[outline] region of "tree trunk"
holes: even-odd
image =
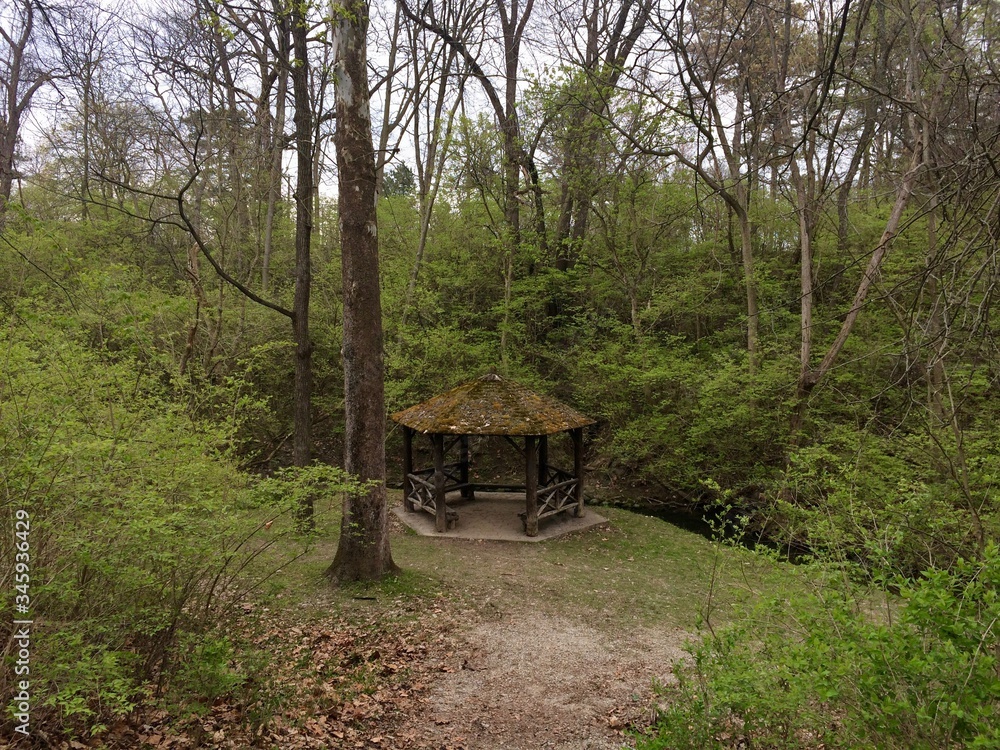
[[[261,273],[261,286],[264,293],[268,293],[270,281],[270,267],[273,250],[274,225],[277,205],[281,196],[282,162],[284,150],[286,108],[285,101],[288,86],[287,55],[288,36],[286,21],[280,18],[277,30],[280,54],[274,59],[277,70],[277,88],[275,102],[275,115],[271,143],[271,161],[269,165],[267,204],[263,243],[263,255]]]
[[[897,233],[901,219],[912,195],[921,164],[920,147],[915,150],[908,170],[904,175],[896,194],[896,199],[879,243],[872,254],[859,283],[852,305],[845,318],[838,334],[818,367],[811,371],[801,384],[806,393],[810,392],[815,386],[832,368],[848,338],[859,314],[866,301],[869,289],[881,269],[882,263]]]
[[[19,10],[13,12],[15,26],[20,21],[20,27],[4,30],[3,39],[7,47],[2,54],[4,65],[0,70],[0,93],[4,98],[4,117],[0,119],[0,229],[3,228],[7,205],[10,199],[16,174],[15,157],[22,117],[26,112],[35,93],[51,77],[45,72],[38,72],[29,80],[24,69],[30,55],[30,46],[33,35],[35,4],[30,0],[22,0]]]
[[[385,425],[382,321],[380,299],[376,203],[376,164],[372,143],[366,56],[366,39],[369,9],[365,0],[357,0],[335,10],[333,39],[336,52],[334,64],[337,127],[335,137],[337,157],[344,304],[343,359],[345,382],[345,468],[352,476],[367,484],[363,490],[345,496],[339,548],[327,575],[337,582],[377,579],[397,569],[390,552],[385,480]]]
[[[309,334],[309,306],[311,275],[311,243],[312,221],[311,200],[313,188],[312,159],[312,107],[309,77],[307,28],[301,11],[296,10],[291,13],[293,48],[295,60],[291,72],[293,90],[297,164],[296,190],[295,275],[292,320],[295,344],[293,464],[299,467],[308,466],[311,460],[311,358],[313,347]],[[300,520],[308,527],[312,525],[312,497],[303,500],[299,510]]]
[[[741,258],[742,262],[746,292],[747,326],[747,348],[750,374],[756,373],[758,355],[759,327],[759,314],[752,248],[752,227],[748,213],[749,195],[749,187],[739,186],[736,191],[741,207],[738,216],[740,228]]]

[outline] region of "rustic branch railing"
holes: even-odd
[[[564,482],[577,479],[570,473],[552,466],[546,466],[542,476],[540,478],[540,485],[545,486],[550,486],[554,483]]]
[[[459,462],[444,465],[444,469],[446,485],[453,484],[457,485],[462,483],[461,479],[463,464]],[[434,473],[434,467],[418,470],[410,476],[433,477]]]
[[[569,472],[549,465],[538,467],[536,496],[537,518],[542,519],[570,510],[575,515],[582,515],[582,505],[578,490],[580,479]],[[415,510],[420,510],[436,516],[437,512],[437,499],[435,480],[435,469],[431,467],[410,472],[407,477],[410,492],[406,498]],[[461,490],[464,499],[472,499],[477,490],[501,489],[511,491],[524,491],[525,487],[481,485],[465,480],[467,468],[461,461],[443,465],[444,494]],[[458,520],[458,512],[446,506],[445,510],[448,529]],[[519,514],[527,529],[527,513]]]
[[[421,470],[408,475],[410,482],[410,492],[407,498],[414,508],[436,515],[437,511],[436,490],[433,480],[434,470]],[[445,493],[454,491],[458,491],[473,487],[473,485],[459,483],[453,474],[446,472],[446,481],[451,480],[451,484],[445,483]],[[453,525],[457,520],[458,512],[446,507],[446,513],[449,526]]]
[[[539,508],[538,513],[539,518],[550,516],[568,509],[577,506],[575,491],[578,480],[574,477],[539,490],[537,495]]]
[[[411,486],[410,494],[408,498],[415,508],[427,511],[433,514],[436,512],[435,489],[433,482],[427,480],[421,475],[426,475],[426,472],[418,472],[409,475]],[[433,469],[430,474],[433,475]]]

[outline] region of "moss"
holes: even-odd
[[[495,374],[488,374],[393,415],[394,421],[423,433],[482,435],[548,435],[589,425],[595,421],[552,398],[534,393],[523,385]]]

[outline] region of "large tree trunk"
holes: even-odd
[[[295,195],[296,215],[295,248],[296,263],[292,321],[296,346],[294,386],[294,418],[293,463],[300,467],[308,466],[311,458],[311,356],[313,347],[309,334],[309,305],[311,274],[310,252],[312,225],[311,199],[313,188],[312,163],[312,106],[309,85],[307,26],[300,12],[294,11],[291,18],[295,61],[291,73],[295,109],[294,118],[296,135],[297,175]],[[303,517],[311,519],[311,501],[301,509]]]
[[[376,203],[376,163],[372,144],[366,57],[366,38],[369,8],[364,0],[350,1],[335,14],[334,45],[337,54],[334,63],[337,125],[335,139],[337,155],[344,305],[343,356],[346,413],[345,468],[351,475],[368,484],[363,491],[345,496],[340,540],[337,553],[326,575],[339,582],[376,579],[396,569],[391,556],[385,485],[383,347],[379,278]]]

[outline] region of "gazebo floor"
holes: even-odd
[[[474,501],[462,501],[457,493],[448,496],[448,507],[458,512],[459,516],[454,528],[442,533],[436,532],[434,516],[422,511],[407,512],[404,508],[401,501],[393,507],[393,512],[407,526],[423,536],[462,539],[537,542],[608,524],[608,520],[588,507],[583,518],[576,518],[569,511],[540,520],[538,536],[528,537],[524,532],[522,522],[518,515],[525,509],[525,497],[523,493],[507,493],[477,492]]]

